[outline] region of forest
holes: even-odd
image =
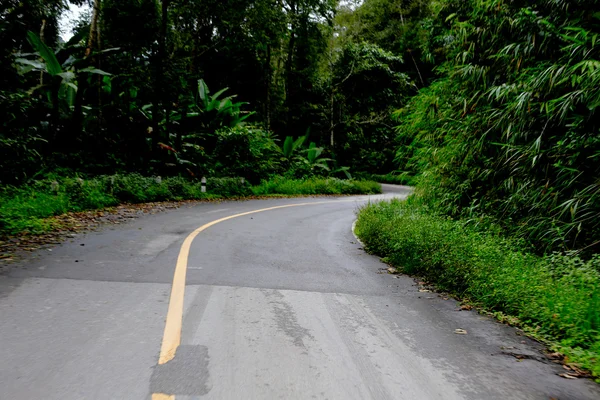
[[[60,23],[70,4],[62,0],[4,0],[0,6],[0,231],[16,234],[26,228],[33,233],[45,226],[31,220],[68,211],[112,205],[122,201],[145,201],[199,197],[195,187],[203,176],[215,179],[234,195],[249,194],[229,188],[230,179],[243,177],[256,193],[375,193],[380,189],[370,181],[415,185],[415,194],[408,201],[369,206],[360,212],[358,228],[370,250],[485,307],[512,316],[598,377],[600,373],[600,122],[600,0],[72,0],[71,5],[87,5],[86,11],[68,25],[69,39],[64,41]],[[63,204],[48,206],[54,190],[64,192]]]

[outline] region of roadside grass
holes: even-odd
[[[384,261],[398,268],[405,273],[422,277],[435,284],[442,290],[450,292],[483,308],[515,321],[533,336],[546,342],[554,350],[566,355],[566,363],[573,363],[591,372],[596,379],[600,378],[600,254],[588,261],[574,255],[554,254],[541,257],[522,250],[522,243],[501,237],[491,226],[484,230],[467,222],[436,215],[413,199],[405,201],[394,200],[367,205],[359,211],[356,232],[369,251],[383,257]]]
[[[285,195],[348,194],[381,193],[381,186],[375,182],[361,181],[345,181],[333,178],[315,178],[304,180],[292,180],[276,177],[255,187],[237,178],[209,178],[206,185],[207,191],[203,194],[200,182],[178,177],[156,178],[133,174],[122,175],[118,174],[87,179],[75,178],[58,178],[54,180],[41,180],[23,187],[5,187],[0,189],[0,235],[12,235],[22,233],[40,234],[56,229],[50,217],[66,213],[103,208],[117,205],[121,203],[144,203],[148,202],[237,198],[274,194]]]
[[[384,175],[382,174],[368,174],[363,176],[363,178],[374,181],[380,183],[395,184],[400,185],[415,186],[418,178],[415,176],[413,176],[406,172],[398,174],[390,173]]]
[[[318,178],[296,179],[289,179],[282,177],[276,177],[266,181],[263,181],[258,185],[252,188],[254,195],[261,195],[279,194],[290,195],[303,195],[326,194],[336,195],[347,194],[376,194],[381,193],[381,185],[373,181],[343,180],[335,178]]]

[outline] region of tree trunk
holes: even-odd
[[[334,92],[335,90],[332,86],[331,90],[330,101],[330,142],[331,150],[333,153],[335,144],[334,139]]]
[[[168,18],[168,10],[171,0],[163,0],[161,6],[162,11],[159,42],[158,59],[156,70],[155,86],[154,91],[155,93],[153,105],[153,118],[152,147],[152,152],[157,155],[158,144],[160,141],[161,134],[160,129],[160,123],[162,119],[162,111],[165,91],[164,90],[164,82],[166,58],[166,49]],[[165,124],[165,134],[168,128]]]
[[[92,16],[90,27],[90,31],[88,39],[87,47],[85,53],[85,58],[89,57],[94,48],[96,48],[99,42],[99,33],[98,24],[99,16],[100,12],[101,0],[94,0]]]
[[[42,19],[42,23],[40,29],[40,38],[41,42],[45,43],[45,36],[46,18]],[[40,86],[43,86],[43,77],[44,73],[42,70],[40,73]]]
[[[295,43],[296,15],[296,2],[291,0],[290,4],[291,24],[290,36],[288,48],[286,71],[286,90],[285,88],[286,96],[286,102],[288,106],[288,112],[287,110],[288,118],[289,123],[290,108],[290,102],[292,87],[291,80],[292,82],[293,59]]]
[[[266,79],[266,107],[265,111],[266,123],[266,130],[270,130],[270,123],[271,115],[270,117],[271,107],[271,82],[272,78],[271,57],[271,45],[267,43],[267,58],[266,62],[267,66],[266,70],[267,74]]]

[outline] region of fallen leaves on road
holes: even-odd
[[[577,378],[579,377],[575,376],[565,373],[561,373],[563,374],[557,374],[560,376],[567,379],[579,379]]]
[[[547,358],[551,359],[549,360],[554,360],[559,362],[565,359],[564,355],[558,352],[552,352],[554,353],[550,353],[546,354]]]
[[[564,364],[563,367],[567,372],[563,374],[559,374],[559,376],[562,376],[568,379],[586,378],[590,378],[591,374],[579,368],[577,365],[573,364]],[[562,375],[566,375],[569,377],[564,376]]]
[[[60,244],[69,239],[75,238],[77,233],[88,232],[107,225],[117,225],[145,215],[150,215],[178,208],[184,205],[194,205],[201,201],[181,201],[179,202],[160,202],[137,204],[123,204],[116,207],[80,212],[74,212],[52,217],[45,219],[52,228],[51,232],[40,234],[25,233],[12,236],[0,237],[0,271],[12,262],[16,261],[26,253]]]

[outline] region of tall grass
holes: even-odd
[[[576,256],[555,254],[542,257],[520,250],[523,244],[503,238],[495,233],[475,228],[470,224],[436,215],[413,201],[403,202],[393,200],[369,205],[360,210],[356,230],[368,250],[384,257],[386,261],[407,273],[421,276],[436,284],[442,289],[469,299],[490,310],[498,311],[516,317],[536,335],[556,341],[557,347],[573,361],[592,371],[596,377],[600,377],[600,255],[586,261]]]

